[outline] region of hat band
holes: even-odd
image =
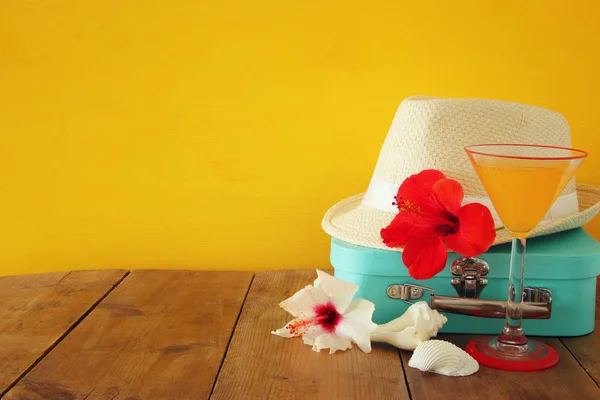
[[[398,213],[398,207],[393,205],[400,186],[401,185],[378,180],[372,177],[368,188],[361,203],[365,206],[387,212]],[[559,196],[542,221],[544,223],[572,215],[579,212],[577,193],[573,192],[568,194]],[[471,196],[465,195],[463,201],[463,205],[473,203],[480,203],[486,206],[490,211],[497,227],[502,226],[501,221],[489,197],[485,196]]]

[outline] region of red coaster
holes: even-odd
[[[553,348],[543,343],[534,340],[528,339],[528,348],[527,352],[518,355],[506,354],[496,349],[497,337],[484,337],[473,340],[467,344],[465,351],[469,354],[482,365],[489,367],[503,370],[520,371],[537,371],[547,369],[556,365],[559,361],[559,355]]]

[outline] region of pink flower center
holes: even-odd
[[[290,322],[286,327],[292,335],[302,335],[308,332],[308,327],[315,325],[320,325],[326,332],[333,333],[342,319],[342,315],[338,312],[333,303],[329,302],[328,303],[316,305],[313,309],[315,316],[309,319],[296,319]]]
[[[313,309],[316,315],[313,320],[317,322],[321,325],[323,329],[330,333],[334,332],[337,325],[341,322],[342,316],[336,309],[334,304],[330,302],[326,303],[315,306]]]

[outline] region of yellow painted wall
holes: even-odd
[[[497,98],[535,104],[564,113],[571,124],[574,146],[587,149],[591,155],[577,174],[580,181],[600,183],[600,1],[329,1],[289,0],[243,1],[155,0],[50,1],[0,0],[0,274],[91,268],[140,268],[258,269],[327,267],[329,239],[319,226],[327,207],[344,197],[366,189],[379,149],[400,100],[414,94]],[[585,228],[600,239],[599,218]]]

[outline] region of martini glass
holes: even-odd
[[[581,162],[587,157],[587,153],[580,150],[549,146],[522,144],[479,144],[465,147],[466,152],[504,227],[512,235],[512,246],[508,285],[508,296],[505,325],[498,337],[484,337],[472,340],[465,349],[481,364],[489,367],[507,370],[528,371],[542,370],[552,367],[558,363],[559,355],[553,348],[541,342],[527,338],[524,334],[522,326],[522,307],[526,253],[526,239],[540,223],[564,188],[574,175]]]

